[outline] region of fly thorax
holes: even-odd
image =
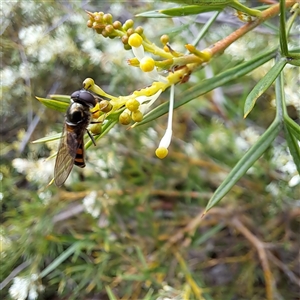
[[[71,124],[70,125],[74,124],[75,125],[84,121],[87,121],[89,118],[89,108],[79,103],[73,102],[70,106],[68,110],[66,115],[67,123]]]

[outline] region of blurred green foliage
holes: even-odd
[[[174,7],[172,3],[148,2],[105,2],[100,5],[98,1],[16,1],[3,3],[1,79],[1,207],[1,296],[10,300],[9,289],[16,285],[16,278],[32,278],[31,287],[38,292],[40,299],[264,299],[270,287],[276,299],[297,299],[299,292],[299,225],[300,219],[299,200],[300,188],[296,166],[289,152],[283,133],[279,133],[272,145],[228,194],[220,205],[212,209],[206,218],[200,218],[208,201],[233,167],[270,125],[275,115],[274,101],[275,89],[273,85],[259,98],[248,119],[243,119],[245,100],[253,87],[273,67],[269,62],[258,68],[249,75],[236,79],[204,95],[197,97],[174,111],[173,139],[167,159],[159,160],[154,154],[167,123],[167,115],[132,130],[118,124],[102,139],[86,151],[87,165],[83,170],[74,169],[64,188],[46,187],[53,175],[54,160],[47,158],[57,151],[58,141],[31,145],[31,141],[60,132],[63,126],[63,114],[43,107],[33,96],[46,97],[51,94],[69,94],[81,88],[84,78],[93,77],[101,88],[113,95],[127,95],[152,83],[137,69],[128,67],[125,60],[133,56],[130,51],[124,51],[121,41],[102,38],[86,26],[87,17],[84,10],[108,12],[122,22],[130,18],[143,27],[148,36],[158,44],[161,34],[169,34],[171,47],[184,53],[184,44],[192,42],[212,13],[171,19],[134,18],[134,15],[147,11]],[[187,83],[176,86],[175,101],[180,101],[177,95],[185,95],[199,82],[236,66],[277,45],[279,20],[277,16],[245,35],[202,69],[192,74]],[[199,48],[205,48],[223,38],[243,24],[234,15],[234,10],[228,9],[221,13],[200,43]],[[289,117],[299,124],[299,69],[289,64],[284,70],[287,110]],[[265,282],[265,271],[260,251],[264,251],[271,273],[272,288]],[[297,20],[291,29],[290,48],[297,47]],[[159,100],[162,104],[169,100],[168,93],[163,93]]]

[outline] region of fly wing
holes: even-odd
[[[68,177],[73,167],[76,154],[78,148],[83,142],[83,136],[84,130],[79,135],[71,129],[70,131],[66,130],[68,125],[65,125],[64,130],[60,144],[56,159],[54,171],[54,179],[55,183],[58,187],[62,186]]]

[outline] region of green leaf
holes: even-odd
[[[59,100],[57,101],[64,102],[70,104],[70,95],[63,95],[57,94],[53,94],[49,96],[51,97],[50,98],[54,100]]]
[[[231,7],[239,11],[241,11],[249,15],[257,17],[261,17],[261,13],[259,10],[253,9],[250,8],[240,3],[239,1],[235,0],[184,0],[163,0],[167,2],[179,3],[194,6],[199,6],[205,8],[212,7],[210,8],[217,7],[221,7],[221,9],[225,8],[227,6]]]
[[[292,120],[289,116],[285,115],[284,121],[286,126],[287,126],[291,134],[299,141],[300,141],[300,127],[296,122]]]
[[[174,17],[175,16],[182,16],[198,14],[206,12],[215,11],[220,11],[227,5],[204,5],[200,6],[196,5],[189,5],[191,6],[186,6],[168,9],[159,10],[160,13],[170,16]]]
[[[218,224],[207,231],[196,240],[193,242],[193,246],[198,246],[204,243],[209,239],[212,237],[224,228],[225,226],[225,225],[221,223],[219,224]]]
[[[287,124],[284,124],[285,134],[285,135],[289,149],[294,161],[297,168],[299,175],[300,173],[300,150],[297,139],[295,137]]]
[[[278,134],[281,128],[280,122],[276,119],[271,125],[259,139],[246,153],[239,161],[231,171],[226,178],[222,183],[217,189],[212,197],[209,201],[205,209],[205,213],[217,204],[231,189],[236,183],[259,158],[271,144]]]
[[[39,143],[43,143],[53,141],[61,138],[62,137],[62,133],[57,133],[59,134],[56,134],[49,136],[44,137],[31,142],[31,143],[35,144]]]
[[[284,67],[286,65],[287,61],[284,57],[277,62],[275,64],[269,71],[257,84],[249,94],[246,99],[244,107],[244,118],[246,118],[253,108],[256,102],[257,98],[261,96],[271,85],[275,80]]]
[[[78,249],[81,248],[82,244],[81,242],[77,242],[71,246],[60,255],[50,264],[40,273],[40,278],[42,278],[46,276],[51,272],[56,269],[57,269],[58,266],[70,256]]]
[[[36,97],[36,99],[42,103],[44,105],[49,108],[56,110],[60,112],[65,112],[67,109],[69,105],[69,101],[68,103],[60,100],[56,100],[45,98]]]
[[[117,300],[117,299],[110,287],[107,285],[105,287],[107,294],[109,298],[109,300]]]
[[[172,18],[172,16],[163,14],[160,11],[156,10],[152,10],[154,11],[149,11],[137,14],[136,16],[135,14],[135,17],[139,17],[154,18]]]
[[[300,66],[300,58],[288,58],[288,63],[295,66]]]
[[[200,83],[185,91],[181,94],[175,97],[179,100],[174,103],[174,108],[177,108],[202,95],[218,87],[228,83],[233,80],[237,79],[247,74],[271,59],[276,55],[276,50],[275,48],[271,50],[258,56],[247,62],[243,63],[217,75],[212,78],[203,80]],[[144,117],[142,121],[138,123],[135,127],[142,125],[154,120],[168,112],[169,102],[165,102],[148,113]]]
[[[280,44],[281,52],[283,56],[287,56],[288,54],[288,46],[286,28],[286,18],[285,20],[286,14],[285,1],[280,1],[280,24],[279,28],[280,28],[279,32]]]

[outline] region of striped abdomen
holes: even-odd
[[[76,152],[76,155],[74,160],[74,164],[82,168],[86,167],[85,166],[84,153],[84,148],[83,143],[81,143],[78,148]]]

